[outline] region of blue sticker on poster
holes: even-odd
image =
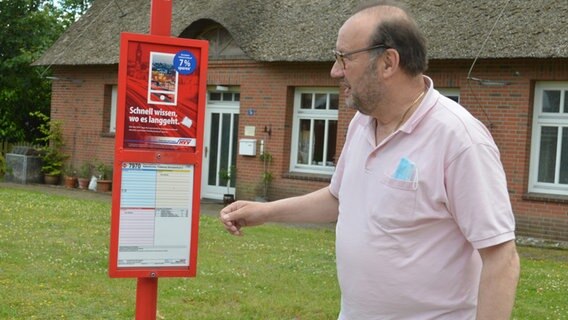
[[[174,58],[174,67],[178,73],[184,75],[188,75],[194,72],[197,66],[197,61],[195,57],[191,52],[183,50],[177,53]]]

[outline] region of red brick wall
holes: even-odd
[[[507,175],[509,192],[516,218],[518,234],[543,238],[568,241],[568,196],[562,197],[541,196],[528,194],[528,183],[534,91],[534,86],[537,81],[566,81],[568,77],[568,59],[545,60],[523,59],[507,59],[495,61],[478,61],[472,73],[473,78],[504,80],[512,83],[506,87],[485,87],[473,82],[468,83],[466,79],[471,61],[431,61],[429,74],[438,87],[460,87],[462,104],[487,126],[489,127],[500,150],[503,164]]]
[[[209,69],[208,83],[223,85],[240,86],[241,100],[240,99],[239,137],[244,136],[244,126],[256,126],[256,139],[265,141],[265,149],[272,154],[273,160],[269,169],[273,175],[273,180],[270,185],[268,199],[276,199],[303,194],[327,186],[330,177],[323,176],[289,175],[289,169],[294,87],[337,87],[338,82],[329,76],[331,63],[252,63],[242,62],[224,63],[212,62]],[[237,177],[237,199],[252,199],[262,194],[261,173],[263,169],[263,164],[258,157],[252,157],[237,156],[238,179]],[[340,125],[346,126],[350,117],[350,112],[343,110],[340,116]],[[340,134],[337,153],[339,155],[344,139],[344,134]],[[262,130],[266,127],[271,127],[272,132],[270,137]],[[253,108],[256,112],[254,116],[248,116],[246,111]],[[345,109],[341,100],[340,109]],[[232,69],[239,68],[238,72]]]
[[[507,174],[510,194],[517,221],[518,234],[568,241],[568,198],[545,198],[527,194],[533,97],[534,83],[540,80],[568,80],[568,63],[566,59],[549,60],[511,59],[495,61],[478,60],[471,76],[479,78],[511,81],[510,85],[502,87],[488,87],[466,80],[471,61],[431,61],[428,73],[437,87],[460,88],[461,103],[489,127],[501,151],[502,160]],[[290,144],[294,87],[310,86],[325,87],[337,87],[338,82],[328,76],[332,63],[259,63],[243,61],[210,62],[208,84],[239,86],[241,95],[240,108],[239,137],[244,137],[244,126],[256,126],[256,139],[264,139],[273,158],[270,169],[274,177],[269,190],[269,199],[277,199],[306,193],[328,185],[329,177],[289,175]],[[83,160],[97,158],[108,162],[112,160],[114,138],[104,133],[106,126],[103,120],[105,104],[105,85],[117,83],[116,67],[95,67],[55,68],[55,75],[62,78],[66,77],[84,80],[81,84],[61,80],[53,82],[52,114],[54,118],[64,120],[65,138],[74,164],[78,166]],[[261,182],[262,162],[257,158],[237,156],[238,177],[237,186],[237,199],[253,199],[261,193]],[[338,129],[338,156],[344,141],[347,125],[353,112],[344,108],[342,94],[340,90],[340,110]],[[272,134],[269,138],[263,131],[264,127],[271,125]],[[255,116],[248,116],[246,112],[249,107],[256,110]]]
[[[71,163],[78,168],[85,161],[101,161],[108,164],[112,163],[114,151],[114,135],[108,135],[108,115],[105,116],[105,108],[109,108],[110,100],[105,95],[105,85],[117,85],[117,66],[94,66],[92,67],[80,67],[76,68],[70,67],[54,69],[54,74],[60,79],[52,81],[52,97],[51,114],[52,118],[63,121],[64,139]]]

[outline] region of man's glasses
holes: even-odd
[[[331,50],[334,55],[337,62],[341,65],[344,70],[346,66],[345,62],[345,58],[357,53],[359,53],[376,49],[383,48],[389,48],[389,47],[383,44],[378,44],[380,45],[376,45],[369,47],[361,49],[354,50],[349,52],[341,52],[337,50]]]

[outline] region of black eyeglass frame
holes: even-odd
[[[343,52],[333,49],[332,52],[334,55],[336,61],[340,62],[341,65],[344,70],[346,67],[345,61],[344,59],[349,56],[354,54],[372,50],[377,49],[384,48],[389,49],[390,47],[383,44],[378,44],[380,45],[375,45],[361,49],[359,49],[347,52]]]

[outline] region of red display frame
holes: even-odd
[[[196,275],[199,217],[204,121],[205,113],[208,56],[208,41],[174,38],[163,36],[122,33],[120,42],[121,46],[118,83],[117,112],[111,219],[111,231],[109,261],[109,276],[117,278],[192,277]],[[123,172],[128,164],[140,164],[161,166],[192,165],[193,184],[191,187],[189,261],[188,266],[135,266],[131,267],[119,266],[119,244],[121,221],[121,198],[126,197],[123,185]],[[142,97],[145,88],[147,93],[145,103]]]

